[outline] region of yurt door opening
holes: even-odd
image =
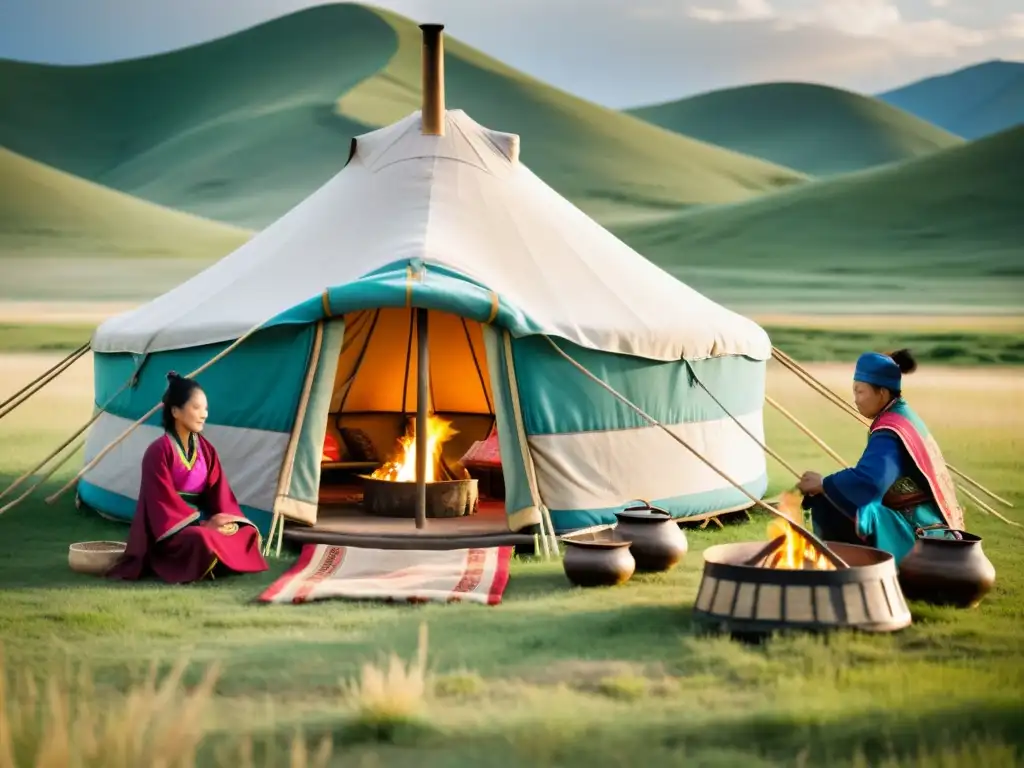
[[[330,405],[321,466],[320,506],[316,528],[355,534],[413,533],[418,502],[431,533],[445,534],[503,532],[508,530],[494,404],[481,323],[450,313],[412,308],[386,308],[352,312],[344,316],[345,330]],[[421,385],[426,389],[426,439],[418,442],[416,427]],[[426,495],[417,499],[417,454],[424,444]],[[424,381],[419,376],[423,341],[428,374]]]

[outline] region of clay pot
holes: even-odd
[[[634,574],[635,562],[629,548],[630,542],[606,540],[600,541],[574,541],[570,539],[562,539],[566,547],[562,565],[571,584],[583,587],[614,586],[624,583]]]
[[[654,507],[629,507],[621,512],[615,513],[618,523],[615,529],[616,539],[631,541],[630,550],[635,560],[637,572],[657,572],[668,571],[681,562],[688,550],[688,543],[684,533],[668,512]]]
[[[996,573],[994,567],[982,550],[982,537],[958,530],[961,540],[930,537],[919,534],[913,549],[899,564],[899,583],[906,598],[941,605],[948,605],[967,608],[976,606],[994,585]]]

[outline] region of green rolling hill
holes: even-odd
[[[263,227],[305,197],[344,165],[350,136],[393,121],[420,107],[420,33],[414,22],[390,13],[358,5],[334,4],[305,10],[211,42],[153,57],[91,66],[49,66],[0,60],[0,145],[98,183],[171,207],[246,227]],[[484,125],[522,135],[522,160],[556,189],[603,222],[620,224],[676,211],[682,206],[732,202],[803,182],[806,177],[793,170],[674,134],[622,113],[606,109],[546,85],[449,38],[446,42],[447,106],[463,109]]]
[[[769,83],[720,90],[675,101],[630,110],[631,114],[672,131],[800,170],[813,175],[834,175],[924,155],[962,143],[962,139],[917,117],[876,99],[829,86],[799,83]]]
[[[972,139],[990,135],[1024,123],[1024,62],[993,60],[945,74],[927,78],[881,94],[878,98],[927,120],[965,138]]]
[[[76,177],[0,148],[0,265],[5,279],[0,280],[0,298],[72,297],[84,291],[87,296],[116,297],[124,295],[118,288],[134,272],[139,291],[127,295],[151,295],[190,275],[247,241],[251,232],[162,207]],[[145,259],[146,269],[139,269],[139,259]],[[155,282],[149,283],[146,275],[153,275]]]
[[[21,255],[62,253],[88,256],[152,256],[203,260],[222,255],[244,243],[252,233],[245,230],[162,207],[98,185],[0,148],[0,177],[4,182],[0,187],[0,258]]]
[[[669,220],[619,230],[624,239],[677,276],[719,300],[753,310],[790,311],[915,311],[981,313],[1024,309],[1024,140],[1024,126],[923,158],[823,180],[742,203],[682,213]]]

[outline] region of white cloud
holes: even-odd
[[[930,5],[935,8],[944,8],[950,6],[950,0],[929,0]]]
[[[775,10],[767,0],[736,0],[735,5],[732,9],[724,9],[700,7],[692,7],[688,9],[688,15],[699,20],[715,23],[731,21],[744,21],[761,20],[773,18],[776,14]]]
[[[894,0],[824,0],[810,8],[778,13],[764,0],[737,0],[735,6],[727,10],[692,6],[688,12],[692,18],[711,23],[773,19],[776,31],[789,31],[806,27],[830,30],[848,37],[874,39],[891,45],[905,55],[938,58],[952,57],[964,49],[981,46],[1003,35],[1024,33],[1024,15],[1019,14],[1021,23],[1012,25],[1013,32],[965,27],[939,17],[923,20],[906,20]],[[947,5],[948,0],[930,0],[935,7]]]
[[[1012,13],[1008,18],[1003,31],[1007,37],[1024,39],[1024,13]]]

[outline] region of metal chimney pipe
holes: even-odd
[[[422,134],[443,136],[445,131],[444,55],[443,50],[443,24],[421,24],[420,28],[423,34],[422,61]]]

